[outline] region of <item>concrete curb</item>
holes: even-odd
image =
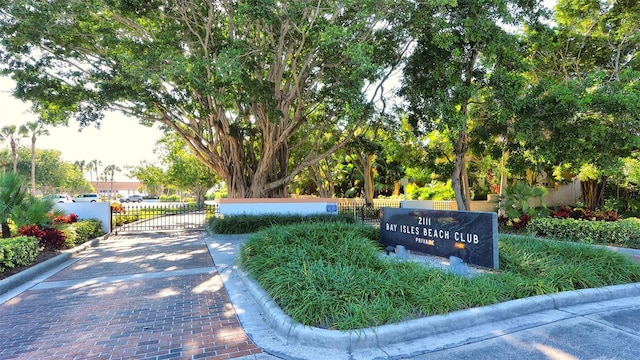
[[[274,331],[291,343],[319,348],[348,351],[390,346],[478,326],[491,322],[500,321],[551,310],[560,310],[561,308],[595,302],[640,296],[640,283],[627,284],[558,293],[514,300],[482,307],[462,310],[443,315],[439,315],[371,328],[348,331],[329,330],[307,326],[298,323],[285,314],[260,286],[239,269],[236,270],[241,280],[264,314]]]
[[[4,294],[35,278],[36,277],[58,266],[68,260],[74,257],[79,253],[89,248],[98,246],[100,242],[109,238],[112,234],[106,234],[101,237],[95,238],[73,248],[64,251],[60,254],[52,258],[31,267],[0,281],[0,295]]]

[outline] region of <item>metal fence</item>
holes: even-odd
[[[120,232],[171,230],[194,229],[202,228],[209,217],[214,216],[216,209],[216,205],[206,204],[198,208],[195,204],[175,203],[147,203],[144,202],[136,204],[123,204],[121,210],[114,210],[112,206],[112,227],[117,235]]]
[[[202,228],[208,218],[215,215],[217,210],[216,205],[212,204],[206,204],[201,207],[197,207],[193,204],[177,203],[157,203],[143,202],[134,204],[122,204],[122,211],[112,211],[112,228],[116,234],[123,232],[168,230],[195,229]],[[382,218],[384,207],[400,208],[400,200],[395,199],[374,199],[373,203],[367,204],[364,199],[344,199],[338,199],[338,213],[344,215],[350,215],[364,223],[371,224],[379,224]],[[451,201],[433,201],[433,208],[440,210],[451,210]]]
[[[338,199],[338,210],[340,214],[351,215],[364,223],[373,224],[378,224],[382,218],[383,214],[383,208],[387,207],[396,208],[400,207],[401,200],[393,199],[374,199],[373,203],[368,204],[362,199]],[[436,210],[455,210],[456,206],[455,201],[435,201],[425,201],[428,203],[427,207]]]
[[[378,223],[382,218],[382,209],[385,207],[392,207],[396,208],[400,207],[400,200],[382,199],[374,199],[374,202],[368,204],[362,199],[338,199],[338,210],[339,214],[350,215],[364,223]]]

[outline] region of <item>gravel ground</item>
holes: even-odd
[[[494,270],[477,266],[470,264],[463,263],[461,259],[452,257],[451,259],[407,250],[398,249],[397,251],[387,253],[386,251],[381,254],[381,258],[389,258],[398,261],[410,261],[419,263],[426,267],[439,269],[445,271],[449,271],[463,276],[472,277],[480,274],[493,272]]]

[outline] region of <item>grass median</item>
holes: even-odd
[[[241,266],[272,298],[293,319],[305,325],[329,329],[346,330],[376,326],[537,295],[636,282],[640,282],[640,267],[626,256],[604,249],[579,244],[556,242],[518,236],[501,236],[499,240],[500,270],[469,278],[409,262],[398,262],[380,256],[379,231],[375,228],[346,223],[325,223],[321,222],[269,227],[255,234],[242,246],[240,257]]]

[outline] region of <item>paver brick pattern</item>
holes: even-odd
[[[261,351],[243,331],[223,284],[212,263],[202,238],[183,236],[173,239],[152,234],[134,237],[118,236],[89,253],[80,260],[48,279],[44,286],[37,286],[0,305],[0,359],[225,359],[255,354]],[[162,272],[162,276],[147,278],[122,278],[115,275],[143,273],[146,269],[152,272]],[[100,276],[100,281],[92,282],[87,280]],[[189,269],[198,269],[193,273],[183,273]]]

